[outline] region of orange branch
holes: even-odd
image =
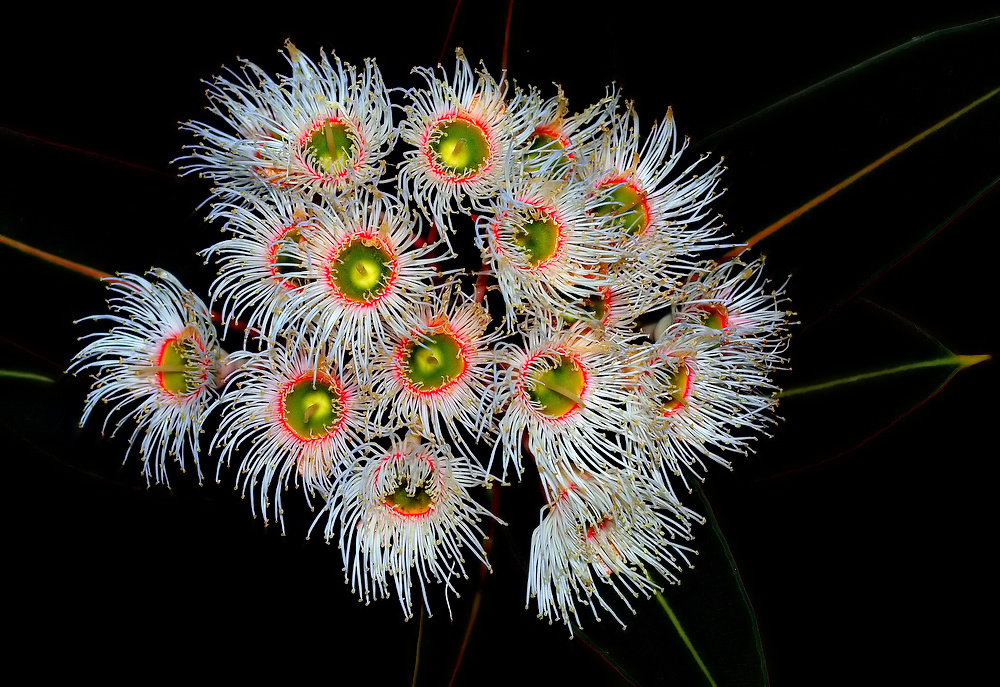
[[[61,267],[72,270],[89,277],[99,280],[111,278],[113,275],[82,264],[71,261],[33,247],[0,234],[0,243],[7,245],[15,249],[46,261]]]
[[[785,226],[789,223],[853,183],[866,174],[913,145],[999,93],[1000,88],[997,88],[963,108],[945,118],[892,150],[852,175],[785,216],[751,237],[744,245],[735,247],[726,254],[722,259],[727,260],[735,257]]]

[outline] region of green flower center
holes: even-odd
[[[729,317],[728,310],[720,303],[712,303],[699,306],[699,310],[701,310],[703,318],[703,324],[707,327],[714,329],[725,329],[728,325]]]
[[[596,214],[603,216],[612,216],[616,224],[628,235],[635,235],[643,232],[649,224],[649,218],[646,203],[646,195],[629,184],[621,184],[614,189],[602,205],[596,210]],[[607,182],[600,188],[608,188],[620,182]]]
[[[607,305],[605,297],[599,293],[584,299],[583,304],[585,310],[593,315],[595,320],[599,322],[603,321],[607,313]]]
[[[285,390],[282,405],[282,418],[289,429],[301,439],[308,440],[324,437],[335,431],[343,415],[343,405],[338,387],[334,384],[325,382],[318,378],[315,384],[311,378],[294,382]]]
[[[291,288],[301,287],[305,284],[305,280],[299,277],[283,278],[284,275],[302,270],[305,266],[299,246],[302,238],[300,230],[296,228],[291,230],[279,237],[271,244],[269,263],[272,274],[283,284]]]
[[[527,390],[529,397],[540,406],[540,412],[551,418],[561,418],[582,407],[582,394],[586,385],[585,373],[573,358],[562,354],[554,366],[536,373],[530,378]]]
[[[158,380],[161,387],[170,394],[179,395],[187,395],[195,392],[198,386],[195,380],[198,364],[196,354],[189,348],[195,344],[182,336],[178,336],[165,343],[160,352],[158,363]]]
[[[537,171],[543,159],[548,156],[558,155],[559,159],[552,168],[552,174],[557,177],[564,175],[568,172],[572,164],[572,159],[562,138],[547,133],[537,132],[533,135],[525,153],[525,161],[529,171]]]
[[[349,166],[355,145],[355,135],[345,122],[330,119],[317,129],[309,136],[308,149],[319,170],[328,174],[337,174],[343,171]]]
[[[680,362],[676,371],[674,371],[670,378],[670,390],[666,398],[661,407],[663,415],[670,415],[682,406],[683,406],[688,395],[688,388],[690,372],[686,364]]]
[[[430,138],[430,146],[435,163],[451,172],[461,175],[480,171],[488,162],[490,155],[490,147],[486,134],[480,126],[462,119],[455,119],[438,123]]]
[[[423,486],[417,486],[413,495],[408,492],[406,483],[398,485],[392,493],[385,496],[384,502],[394,510],[405,515],[421,515],[430,511],[433,503],[430,495]]]
[[[395,260],[392,254],[373,238],[358,237],[350,240],[332,259],[329,273],[331,282],[343,297],[354,302],[369,304],[375,302],[388,291],[394,275]]]
[[[581,300],[581,310],[591,316],[581,318],[585,321],[601,324],[608,313],[608,306],[607,297],[601,293],[596,293]],[[565,322],[570,325],[574,324],[582,319],[571,313],[562,313],[562,317]],[[581,312],[578,310],[572,312]]]
[[[531,267],[536,267],[554,257],[558,251],[560,234],[560,228],[557,222],[548,215],[539,215],[517,226],[513,235],[514,242],[525,254]]]
[[[448,333],[433,334],[426,340],[408,342],[405,355],[405,376],[409,382],[423,392],[435,391],[443,388],[458,378],[465,371],[467,364],[461,345],[453,335]]]

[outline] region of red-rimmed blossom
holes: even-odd
[[[689,143],[686,137],[679,147],[672,111],[668,111],[661,125],[655,123],[640,146],[639,121],[634,108],[630,104],[627,110],[598,140],[584,175],[591,180],[598,213],[609,219],[617,231],[619,243],[627,255],[639,258],[632,261],[632,279],[644,278],[665,286],[678,283],[696,267],[698,253],[720,247],[718,216],[713,216],[708,204],[719,195],[716,191],[723,171],[721,160],[699,173],[694,173],[707,156],[703,156],[679,173],[674,171]]]
[[[528,116],[531,131],[519,156],[523,162],[523,171],[530,176],[543,179],[564,179],[569,177],[580,178],[577,174],[594,152],[595,143],[600,133],[610,125],[617,113],[619,96],[612,88],[606,97],[597,103],[576,114],[568,115],[569,101],[559,86],[557,95],[545,101],[536,101]]]
[[[612,590],[622,605],[635,614],[630,597],[649,596],[661,589],[660,582],[677,583],[682,564],[691,565],[690,556],[696,552],[684,543],[692,540],[691,523],[703,521],[700,516],[681,505],[672,494],[656,483],[629,470],[583,471],[560,464],[556,469],[542,477],[548,503],[532,536],[526,601],[535,596],[539,617],[565,622],[572,636],[574,628],[581,625],[576,605],[589,606],[596,620],[600,620],[600,608],[609,613],[624,627],[625,623],[613,607],[602,595],[602,590]],[[649,573],[655,573],[659,580],[649,579]]]
[[[467,578],[465,555],[470,552],[484,566],[490,567],[482,543],[485,535],[478,524],[484,517],[494,517],[470,496],[469,490],[488,481],[484,470],[463,457],[451,454],[446,445],[422,441],[412,436],[403,441],[393,436],[389,450],[373,444],[367,446],[368,456],[341,475],[330,490],[327,506],[314,522],[313,527],[325,519],[324,534],[327,540],[337,537],[345,565],[345,580],[363,601],[390,597],[390,580],[406,617],[413,617],[414,576],[425,607],[430,610],[426,588],[430,582],[443,584],[450,616],[450,594],[459,595],[451,580],[456,577]]]
[[[500,442],[493,450],[501,452],[504,478],[511,467],[522,473],[522,437],[527,429],[526,446],[540,473],[554,470],[556,465],[567,463],[580,470],[600,471],[612,466],[624,466],[629,460],[619,452],[615,436],[628,431],[629,423],[625,413],[628,395],[627,378],[632,371],[633,353],[623,341],[607,339],[580,323],[569,329],[558,330],[551,321],[539,320],[525,334],[525,346],[501,344],[496,347],[504,369],[499,388],[503,415],[499,424]]]
[[[386,349],[373,360],[371,431],[380,434],[404,428],[440,442],[453,441],[460,452],[471,458],[473,454],[466,438],[478,441],[495,433],[492,423],[497,398],[494,382],[497,373],[492,348],[502,336],[502,332],[487,333],[491,318],[485,307],[459,291],[456,284],[444,291],[444,296],[421,306],[417,320],[405,335],[391,335]]]
[[[725,348],[755,359],[768,368],[780,367],[785,361],[782,355],[787,347],[789,319],[794,313],[780,308],[786,301],[783,285],[774,289],[764,275],[764,260],[760,258],[749,263],[736,259],[717,265],[708,265],[702,270],[696,271],[677,295],[672,315],[674,322],[702,325],[722,332],[725,337]]]
[[[194,461],[200,483],[202,476],[199,458],[198,437],[209,408],[217,394],[218,376],[223,357],[207,307],[196,295],[186,289],[170,274],[162,270],[152,270],[157,280],[152,282],[134,274],[121,274],[106,280],[110,291],[118,295],[107,301],[112,314],[89,317],[84,320],[108,321],[113,324],[110,331],[86,335],[92,340],[74,357],[70,372],[92,371],[95,381],[86,401],[81,421],[81,427],[100,402],[114,403],[102,426],[105,432],[113,416],[121,414],[111,431],[112,437],[127,419],[134,418],[136,426],[129,439],[130,448],[141,437],[139,449],[147,482],[168,483],[167,458],[175,459],[183,473],[188,458]]]
[[[308,238],[308,252],[313,258],[287,276],[302,280],[302,286],[289,292],[283,308],[272,317],[268,336],[284,335],[294,342],[305,343],[315,351],[320,344],[354,356],[359,374],[367,377],[369,360],[383,346],[389,333],[406,334],[417,310],[433,290],[431,279],[440,272],[434,253],[441,243],[420,243],[420,219],[387,196],[365,192],[346,202],[327,231],[313,233]]]
[[[491,214],[481,216],[477,223],[477,240],[486,263],[496,275],[500,291],[508,307],[516,311],[548,316],[554,315],[576,319],[591,319],[585,301],[597,289],[612,284],[600,265],[620,260],[620,251],[614,244],[614,234],[605,219],[588,211],[589,185],[585,182],[545,182],[526,178],[515,186],[506,190],[492,207]]]
[[[251,509],[256,518],[258,507],[267,522],[272,514],[284,530],[282,495],[290,485],[303,486],[307,502],[326,494],[333,479],[349,465],[362,441],[365,408],[350,366],[340,369],[338,357],[325,348],[314,356],[309,350],[278,345],[259,352],[243,351],[231,355],[230,362],[236,368],[217,403],[223,412],[210,452],[218,449],[217,481],[223,464],[229,465],[234,455],[242,455],[237,488],[251,497]]]
[[[319,259],[310,247],[318,234],[330,233],[339,220],[326,206],[276,193],[271,193],[248,204],[220,203],[214,207],[211,216],[225,221],[223,230],[233,235],[201,252],[207,257],[214,256],[219,264],[219,272],[210,289],[213,306],[220,308],[220,316],[227,330],[233,321],[243,321],[247,332],[268,332],[273,330],[272,321],[287,304],[289,296],[303,286],[308,278],[302,274],[305,268]]]
[[[485,203],[499,192],[506,177],[514,148],[524,143],[531,132],[527,118],[535,94],[525,96],[518,89],[507,99],[508,84],[502,77],[498,83],[486,71],[474,72],[460,49],[456,54],[455,70],[450,82],[444,72],[440,80],[432,70],[421,68],[413,70],[427,81],[427,89],[411,89],[406,92],[411,102],[404,109],[405,117],[400,126],[400,138],[414,148],[404,152],[404,160],[399,169],[399,188],[404,189],[434,224],[443,230],[452,226],[450,215],[456,211],[468,212],[460,204],[467,199],[475,210],[485,211]]]
[[[706,458],[730,468],[727,452],[747,452],[757,433],[765,433],[775,421],[773,411],[777,403],[774,393],[777,389],[769,375],[772,362],[727,345],[725,332],[700,325],[676,323],[665,330],[655,343],[645,348],[647,353],[635,379],[634,397],[629,403],[630,414],[637,420],[633,431],[627,434],[631,453],[641,459],[635,465],[667,484],[677,476],[690,491],[687,480],[691,474],[703,481]]]
[[[376,182],[384,173],[384,159],[394,144],[397,131],[392,123],[390,98],[375,62],[366,60],[362,71],[334,56],[332,62],[322,53],[318,65],[288,43],[287,58],[292,70],[291,76],[276,80],[254,64],[244,61],[239,70],[232,70],[208,84],[209,110],[228,122],[228,131],[200,122],[188,122],[181,126],[201,139],[200,143],[185,146],[190,152],[180,159],[183,174],[197,173],[217,183],[214,194],[222,198],[253,196],[275,190],[309,196],[316,194],[336,197],[360,184]]]

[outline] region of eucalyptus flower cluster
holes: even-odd
[[[550,97],[473,68],[459,50],[452,70],[415,68],[420,86],[389,90],[373,60],[357,68],[325,53],[315,62],[287,43],[288,75],[275,78],[246,60],[208,85],[212,123],[188,122],[180,127],[195,138],[178,161],[182,174],[197,174],[213,182],[207,219],[227,235],[200,253],[219,267],[206,304],[162,270],[111,279],[109,328],[92,335],[70,369],[94,375],[83,416],[85,422],[102,400],[114,403],[104,426],[115,430],[130,418],[148,482],[166,482],[172,466],[214,464],[217,481],[236,468],[235,484],[257,514],[285,529],[285,501],[301,497],[316,513],[309,530],[339,545],[347,583],[364,600],[396,596],[406,617],[440,585],[449,607],[473,561],[489,567],[483,523],[501,520],[475,498],[478,489],[538,477],[544,500],[532,539],[526,596],[540,616],[578,626],[580,605],[618,619],[634,598],[675,582],[693,556],[694,525],[703,519],[680,500],[711,462],[726,465],[775,423],[774,371],[783,367],[788,324],[782,288],[769,287],[762,261],[714,263],[709,256],[727,240],[710,205],[721,191],[722,160],[687,157],[670,112],[643,134],[635,108],[610,87],[602,100],[573,114],[561,88]],[[227,354],[218,344],[243,338],[241,349]]]

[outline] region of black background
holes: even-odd
[[[59,377],[55,385],[0,379],[0,444],[4,458],[6,623],[18,636],[7,650],[35,672],[145,679],[166,671],[186,675],[316,674],[326,680],[410,684],[419,622],[403,623],[395,599],[362,607],[344,584],[338,551],[302,538],[309,515],[292,513],[288,537],[251,519],[225,471],[222,484],[199,488],[177,474],[174,489],[146,488],[135,461],[119,466],[126,443],[77,426],[87,381],[60,377],[86,328],[71,321],[103,310],[102,285],[3,247],[2,366]],[[995,546],[992,480],[995,364],[988,363],[961,373],[921,406],[948,375],[943,368],[783,401],[784,422],[731,472],[714,470],[705,487],[756,611],[769,678],[774,685],[968,682],[990,644],[969,616],[991,621],[995,603],[986,555]],[[420,6],[374,3],[215,10],[179,4],[140,21],[103,11],[38,13],[2,28],[3,74],[0,126],[0,233],[106,271],[140,272],[159,265],[204,295],[213,273],[193,253],[219,240],[196,209],[209,191],[204,181],[178,178],[170,162],[188,139],[175,129],[179,119],[203,118],[203,80],[245,56],[273,73],[287,66],[277,52],[287,36],[312,57],[324,46],[353,64],[375,55],[389,86],[413,86],[412,65],[433,65],[443,51],[454,4]],[[612,80],[633,99],[646,125],[673,106],[680,131],[692,137],[693,151],[726,155],[728,191],[716,205],[737,237],[746,238],[1000,83],[1000,23],[921,43],[732,128],[756,112],[915,37],[987,17],[951,7],[923,17],[847,9],[797,16],[768,10],[656,9],[637,3],[585,11],[561,4],[517,3],[512,11],[508,67],[517,82],[544,87],[558,80],[576,109],[599,98]],[[997,97],[914,146],[759,245],[775,281],[793,274],[788,290],[799,319],[782,385],[791,388],[941,355],[991,353],[998,204],[995,187],[903,261],[851,298],[872,277],[907,254],[1000,175]],[[628,683],[587,645],[524,611],[524,567],[540,498],[530,479],[501,492],[500,515],[511,524],[496,538],[478,616],[455,684]],[[608,617],[591,639],[617,646],[613,656],[637,684],[702,684],[699,673],[655,602],[638,602],[644,636],[622,634]],[[724,559],[708,558],[669,597],[703,653],[725,657],[747,618],[717,611],[712,584],[732,584]],[[472,564],[451,622],[435,587],[432,617],[424,622],[418,685],[448,684],[480,578]],[[442,61],[450,70],[454,45],[498,73],[508,3],[462,3]],[[751,666],[718,668],[720,684],[760,683]]]

